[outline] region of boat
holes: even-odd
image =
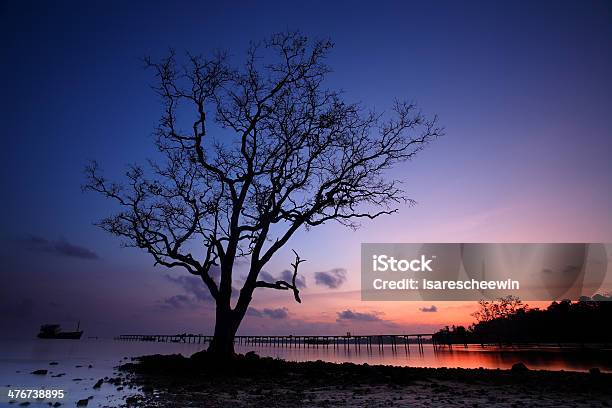
[[[83,331],[79,330],[80,326],[80,321],[77,325],[76,331],[62,331],[60,324],[45,324],[40,327],[40,332],[37,337],[43,339],[74,339],[76,340],[81,338]]]

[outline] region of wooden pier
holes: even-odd
[[[292,348],[352,348],[359,349],[363,348],[372,349],[376,347],[381,348],[388,344],[393,350],[403,346],[408,351],[411,345],[416,345],[421,351],[425,343],[436,345],[432,334],[391,334],[369,335],[357,335],[348,333],[344,335],[240,335],[236,336],[234,342],[238,345],[266,346]],[[175,335],[149,334],[125,334],[118,336],[114,340],[132,341],[169,342],[179,343],[208,344],[214,336],[199,334],[190,334],[184,333]]]

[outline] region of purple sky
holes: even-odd
[[[290,293],[259,290],[242,332],[272,332],[417,331],[468,319],[472,304],[454,303],[432,305],[394,302],[359,302],[359,243],[364,242],[566,242],[612,242],[612,114],[612,10],[609,2],[398,2],[350,3],[309,2],[305,4],[236,2],[231,5],[195,3],[172,8],[162,3],[35,3],[14,1],[0,5],[0,27],[4,40],[1,70],[3,81],[1,170],[2,200],[0,316],[18,333],[31,335],[41,323],[56,321],[69,325],[80,319],[90,335],[113,335],[125,331],[211,332],[211,301],[183,272],[154,268],[146,253],[121,248],[118,241],[91,224],[111,211],[107,203],[97,196],[81,193],[83,165],[90,159],[97,159],[110,175],[120,175],[127,165],[156,155],[150,139],[161,109],[149,86],[153,80],[138,59],[144,55],[163,56],[169,47],[203,53],[226,48],[237,63],[249,42],[291,27],[313,36],[330,36],[336,45],[329,62],[334,70],[327,85],[345,90],[347,98],[384,111],[396,97],[417,101],[426,114],[438,113],[447,135],[396,171],[418,205],[352,231],[333,224],[298,234],[269,266],[268,273],[278,277],[289,265],[293,247],[305,258],[303,305],[294,304]]]

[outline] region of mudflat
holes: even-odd
[[[270,358],[261,358],[253,353],[237,356],[231,363],[214,361],[203,351],[189,357],[178,355],[155,355],[138,357],[119,367],[123,382],[141,390],[141,394],[126,398],[125,406],[144,407],[344,407],[444,407],[459,406],[482,407],[607,407],[612,406],[612,375],[593,368],[590,373],[530,370],[520,363],[511,370],[444,368],[417,368],[345,363],[341,364],[318,361],[312,362],[292,362]]]

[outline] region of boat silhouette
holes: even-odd
[[[37,337],[43,339],[80,339],[84,331],[79,330],[80,326],[80,322],[78,322],[76,331],[62,331],[60,324],[45,324],[40,327],[40,331]]]

